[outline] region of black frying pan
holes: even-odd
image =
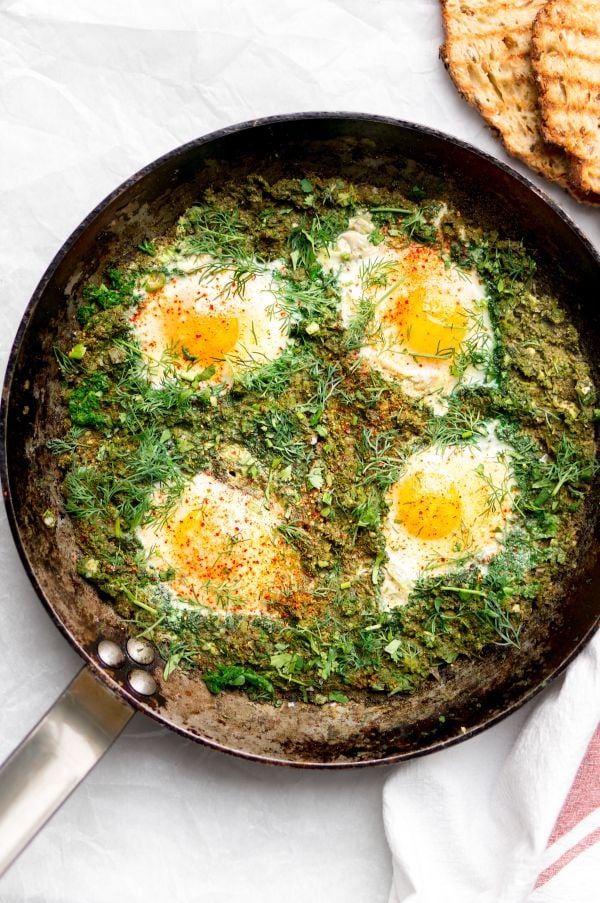
[[[45,442],[60,433],[63,414],[54,345],[67,346],[75,328],[76,298],[86,282],[147,237],[166,232],[204,188],[236,173],[279,172],[301,178],[308,168],[348,178],[360,172],[415,165],[455,198],[465,214],[508,237],[523,240],[570,306],[592,361],[600,359],[600,313],[595,303],[600,274],[600,258],[571,221],[541,191],[507,167],[463,143],[426,128],[385,118],[351,114],[300,114],[238,125],[199,139],[169,153],[130,178],[94,210],[67,241],[46,271],[25,313],[11,353],[2,397],[1,472],[10,525],[26,570],[50,616],[110,694],[87,674],[63,701],[70,712],[87,703],[91,686],[103,712],[115,705],[116,721],[102,727],[99,755],[135,708],[175,730],[217,749],[265,762],[301,766],[344,767],[397,761],[435,750],[473,735],[515,710],[564,668],[597,628],[600,615],[600,568],[596,526],[592,525],[583,547],[577,576],[561,587],[560,601],[524,624],[520,649],[493,648],[477,661],[458,661],[412,696],[323,708],[302,703],[277,709],[253,702],[240,693],[212,696],[200,679],[180,672],[162,679],[162,663],[151,648],[145,657],[130,644],[127,627],[96,591],[76,574],[73,528],[68,518],[61,517],[55,529],[43,528],[43,511],[61,509],[59,473]],[[13,781],[25,770],[19,752],[9,762]]]

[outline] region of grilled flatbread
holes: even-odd
[[[534,170],[571,191],[578,199],[593,203],[600,203],[600,198],[584,192],[570,181],[569,157],[562,149],[546,142],[543,138],[538,107],[538,92],[531,61],[531,32],[534,19],[546,0],[441,0],[446,40],[441,49],[440,55],[458,89],[468,102],[477,108],[485,120],[498,131],[508,152],[524,161]]]
[[[600,2],[596,0],[549,0],[537,14],[532,31],[532,64],[539,87],[539,102],[542,119],[542,130],[546,140],[562,147],[571,157],[569,175],[583,190],[600,192]]]

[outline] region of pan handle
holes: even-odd
[[[20,853],[100,759],[133,716],[135,710],[99,681],[88,668],[84,666],[50,709],[0,768],[0,877]]]

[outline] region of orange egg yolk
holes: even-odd
[[[446,536],[458,529],[461,523],[462,509],[460,494],[454,483],[449,483],[437,474],[427,474],[421,470],[407,476],[394,487],[392,505],[395,520],[403,525],[409,533],[423,539],[438,539]]]
[[[237,317],[220,314],[212,314],[175,310],[171,307],[161,311],[162,315],[161,329],[167,346],[175,349],[183,356],[194,358],[204,365],[209,365],[213,362],[221,360],[233,350],[239,338],[239,321]]]
[[[417,356],[422,356],[434,362],[451,359],[460,348],[467,330],[467,317],[459,301],[455,298],[423,283],[415,285],[408,293],[403,286],[391,297],[390,309],[384,318],[392,325],[407,348]]]
[[[235,593],[240,595],[240,603],[249,605],[254,600],[273,601],[287,591],[292,581],[299,579],[300,571],[297,557],[289,546],[267,526],[240,508],[239,522],[233,534],[223,524],[223,513],[218,505],[204,503],[201,507],[190,511],[180,519],[166,525],[171,547],[170,559],[184,579],[175,581],[177,590],[184,595],[190,595],[189,584],[204,587],[210,596],[226,585]]]

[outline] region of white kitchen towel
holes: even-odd
[[[384,786],[384,823],[393,858],[393,884],[388,903],[596,903],[600,898],[600,860],[596,843],[600,838],[600,732],[596,732],[600,716],[600,635],[596,636],[559,679],[511,720],[510,732],[504,723],[451,748],[398,766]]]

